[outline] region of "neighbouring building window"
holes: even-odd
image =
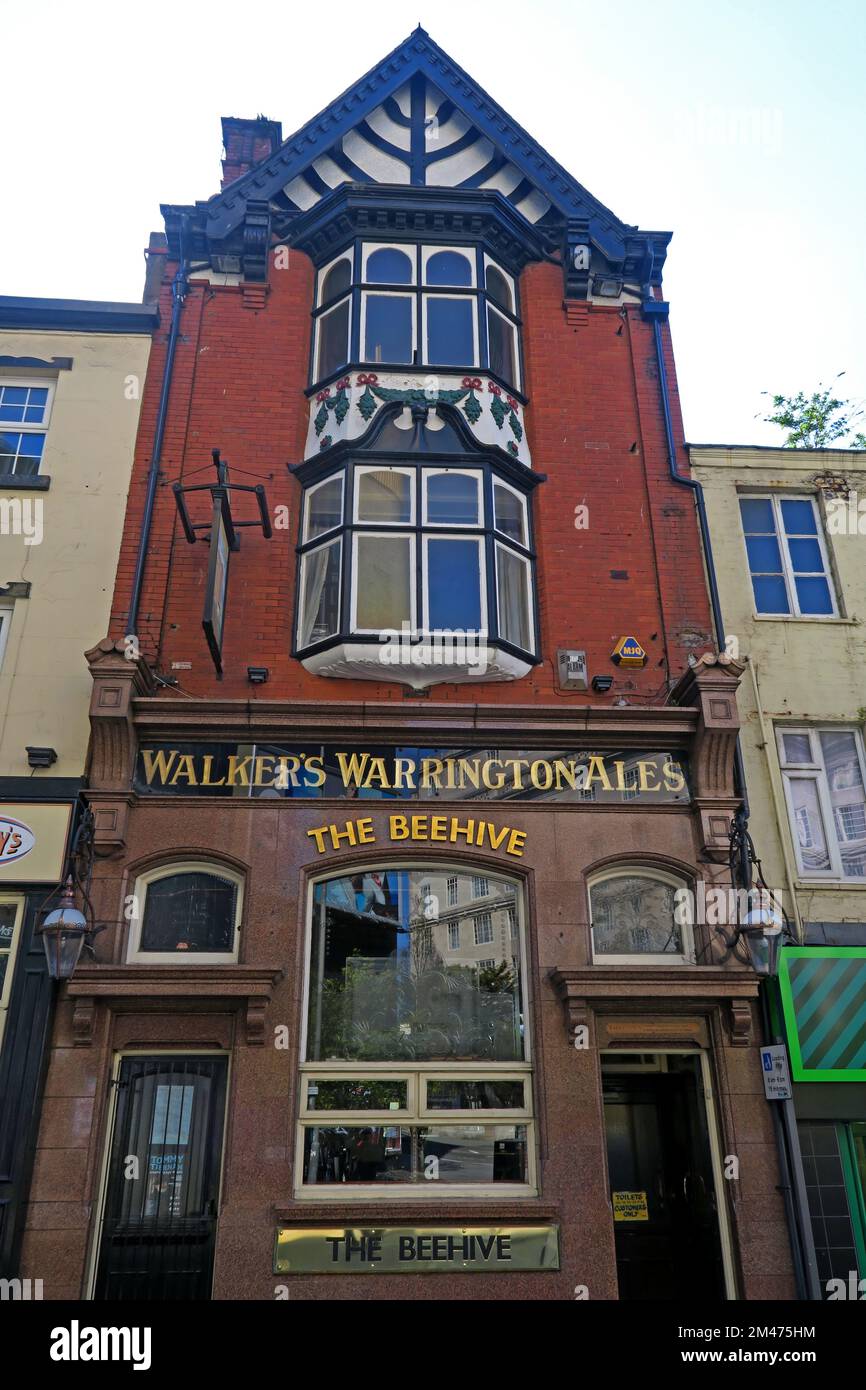
[[[476,245],[445,247],[405,243],[357,242],[318,270],[317,279],[312,377],[315,384],[339,373],[352,359],[365,366],[467,369],[486,368],[515,390],[520,388],[519,321],[514,280]]]
[[[494,938],[492,921],[492,917],[490,913],[484,913],[473,918],[474,936],[475,944],[480,945],[492,942]]]
[[[761,497],[740,497],[740,510],[757,614],[830,617],[838,615],[822,524],[815,498],[808,496],[794,497],[778,493]]]
[[[489,465],[474,467],[421,464],[409,456],[394,462],[364,463],[360,458],[347,469],[343,464],[329,477],[305,488],[301,528],[299,580],[296,626],[296,650],[299,655],[336,639],[369,641],[385,633],[406,634],[415,639],[439,633],[472,635],[477,642],[493,640],[522,654],[535,654],[534,554],[530,549],[528,496],[488,471]]]
[[[2,1046],[3,1034],[10,1001],[16,954],[22,929],[24,906],[24,899],[20,897],[2,896],[0,900],[0,1046]]]
[[[424,884],[444,902],[448,880],[456,877],[461,901],[470,901],[469,884],[463,870],[422,871],[407,867],[385,867],[319,881],[312,889],[297,1165],[299,1194],[345,1198],[355,1192],[428,1195],[432,1190],[471,1195],[499,1194],[510,1187],[523,1194],[533,1191],[532,1101],[521,954],[512,947],[478,961],[474,938],[460,932],[459,908],[431,923],[418,908]],[[507,922],[510,909],[520,914],[520,892],[515,882],[490,879],[491,915]]]
[[[481,898],[487,896],[489,889],[489,884],[487,878],[480,876],[473,876],[472,881],[472,896],[475,898]]]
[[[176,864],[153,870],[137,879],[133,897],[129,954],[131,960],[160,961],[186,959],[196,963],[230,961],[237,958],[239,926],[242,906],[243,880],[239,874],[216,865],[200,864]]]
[[[694,947],[688,922],[691,913],[682,910],[676,897],[677,891],[687,888],[685,882],[664,871],[637,866],[622,866],[599,875],[592,880],[589,887],[593,958],[604,962],[689,963],[694,962]]]
[[[0,668],[2,668],[5,650],[7,643],[13,615],[13,609],[11,605],[9,606],[0,606]]]
[[[826,727],[777,728],[777,740],[793,837],[800,871],[804,877],[843,879],[863,879],[866,875],[866,765],[862,732],[858,729]]]
[[[447,902],[449,907],[456,905],[458,900],[458,877],[449,877],[447,881]]]
[[[34,476],[39,473],[49,419],[53,390],[53,385],[8,381],[0,382],[0,475]]]

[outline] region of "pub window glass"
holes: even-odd
[[[133,956],[140,959],[171,958],[206,959],[232,958],[235,954],[241,895],[241,880],[238,876],[218,868],[180,866],[156,874],[139,883],[135,894],[140,917],[133,919]]]
[[[512,921],[521,920],[519,888],[508,880],[490,877],[483,941],[479,944],[467,906],[473,898],[470,876],[453,867],[432,869],[382,867],[320,881],[312,890],[305,1046],[301,1092],[306,1096],[298,1143],[298,1194],[344,1196],[355,1187],[411,1188],[429,1197],[433,1186],[502,1190],[502,1184],[516,1185],[524,1194],[532,1182],[531,1105],[522,957],[512,941]],[[371,1096],[369,1117],[358,1117],[353,1085]],[[386,1069],[388,1080],[373,1088],[371,1065]],[[440,907],[435,919],[424,911],[432,893]],[[327,1109],[326,1123],[318,1123],[315,1111]],[[324,1077],[330,1099],[324,1104]]]
[[[667,873],[636,867],[614,871],[594,881],[590,886],[591,927],[594,959],[607,961],[694,962],[694,952],[687,922],[690,914],[682,909],[683,899],[676,894],[687,888],[685,882]]]

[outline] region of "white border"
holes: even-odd
[[[127,963],[176,964],[213,964],[237,962],[244,901],[244,875],[215,861],[203,860],[178,861],[161,864],[137,876],[132,890],[137,902],[137,915],[131,918],[126,957]],[[140,950],[139,946],[146,909],[147,890],[150,884],[175,875],[193,873],[205,873],[228,880],[236,886],[234,937],[233,949],[225,952],[207,952],[185,951],[157,952]]]

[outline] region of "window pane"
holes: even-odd
[[[318,377],[324,378],[339,370],[348,361],[349,315],[350,302],[348,298],[335,308],[322,316],[319,322],[319,344]]]
[[[815,510],[811,502],[807,500],[791,500],[781,499],[781,506],[782,518],[787,535],[817,535],[817,528]]]
[[[357,474],[358,500],[358,520],[369,522],[409,523],[411,519],[411,500],[412,479],[409,474],[386,469],[361,472]]]
[[[366,304],[364,357],[366,362],[385,363],[412,363],[412,301],[406,296],[367,294],[365,298]]]
[[[472,268],[467,255],[453,251],[447,250],[433,254],[427,261],[425,271],[425,283],[434,286],[472,286]]]
[[[427,1085],[427,1108],[433,1110],[462,1109],[519,1109],[524,1107],[524,1082],[491,1078],[482,1081],[457,1079],[452,1080],[428,1080]]]
[[[532,643],[529,608],[529,563],[501,545],[496,550],[499,636],[524,650],[532,650]]]
[[[426,492],[426,521],[432,524],[459,525],[479,525],[479,479],[473,475],[456,472],[429,473],[425,478]]]
[[[525,520],[525,504],[522,498],[510,489],[494,481],[494,501],[495,525],[498,530],[520,544],[526,546],[527,542]]]
[[[394,248],[385,247],[372,252],[367,259],[366,268],[366,281],[370,283],[387,284],[413,284],[413,261],[406,253]]]
[[[840,849],[845,876],[860,878],[866,876],[866,801],[854,733],[846,731],[821,732],[820,738],[835,826],[836,836]]]
[[[335,634],[339,627],[341,551],[341,542],[337,541],[303,557],[301,574],[302,592],[302,604],[298,643],[301,648]]]
[[[833,607],[829,586],[827,580],[823,578],[805,578],[799,575],[795,580],[799,609],[801,614],[832,615]]]
[[[779,544],[776,536],[748,536],[746,540],[747,552],[752,573],[779,575],[783,574],[783,569]]]
[[[488,345],[490,370],[507,382],[513,383],[517,380],[515,345],[515,329],[492,308],[488,306]]]
[[[349,289],[351,281],[351,267],[348,259],[342,259],[330,268],[323,281],[320,299],[321,304],[327,303]]]
[[[11,903],[0,904],[0,953],[10,951],[12,946],[17,909],[15,904]]]
[[[795,830],[800,849],[803,866],[806,871],[830,870],[831,863],[827,848],[816,780],[809,778],[790,778],[789,787],[789,797]]]
[[[307,1084],[307,1102],[310,1109],[339,1111],[407,1109],[407,1082],[398,1080],[360,1079],[321,1080],[310,1078]]]
[[[363,535],[356,538],[356,624],[358,628],[380,632],[385,629],[400,630],[403,622],[411,622],[410,582],[411,574],[409,537],[400,536]]]
[[[681,931],[674,918],[675,902],[673,886],[658,880],[638,875],[624,875],[604,880],[591,888],[592,929],[595,954],[633,955],[638,954],[682,954],[684,949]]]
[[[526,1182],[527,1127],[511,1125],[463,1125],[433,1126],[429,1123],[423,1126],[381,1124],[373,1126],[306,1127],[305,1132],[304,1174],[306,1184],[421,1183],[429,1187],[433,1182],[486,1185],[497,1182]]]
[[[474,320],[474,303],[470,298],[425,297],[427,334],[426,363],[440,365],[474,365],[475,359],[473,326]]]
[[[510,286],[506,278],[496,267],[488,265],[486,269],[486,287],[488,295],[510,312],[513,312],[513,300]]]
[[[739,503],[744,530],[746,534],[762,533],[767,534],[775,534],[776,529],[771,500],[767,499],[742,498]]]
[[[753,576],[752,581],[757,613],[789,614],[790,610],[784,580],[781,576],[775,577],[769,576]]]
[[[455,908],[431,922],[424,915],[421,885],[427,880],[441,905],[446,902],[446,882],[453,870],[428,870],[390,869],[331,879],[314,887],[307,1051],[308,1061],[348,1060],[391,1061],[467,1060],[512,1061],[523,1058],[523,1026],[519,962],[513,961],[507,909],[517,903],[514,885],[490,879],[495,892],[487,904],[493,927],[493,942],[475,945],[471,914]],[[448,926],[463,923],[459,951],[450,947]],[[471,897],[465,873],[458,872],[464,903]],[[479,960],[494,958],[494,970],[480,971]]]
[[[783,734],[782,739],[784,754],[783,761],[787,764],[809,764],[813,762],[810,746],[810,740],[808,734]]]
[[[158,879],[147,886],[141,935],[140,950],[158,952],[230,952],[233,948],[237,886],[231,881],[206,872],[185,872]]]
[[[435,630],[480,631],[482,624],[480,562],[480,549],[477,541],[453,538],[427,539],[427,579],[428,627]]]
[[[305,540],[311,540],[339,525],[342,519],[342,476],[338,475],[307,493],[307,520],[305,534]]]
[[[823,559],[818,539],[789,539],[789,552],[793,570],[798,573],[823,574],[824,570]]]

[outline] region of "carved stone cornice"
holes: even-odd
[[[133,716],[134,700],[139,696],[154,695],[156,683],[148,664],[124,641],[106,637],[85,654],[93,681],[90,709],[91,738],[88,758],[89,798],[95,821],[94,846],[96,853],[116,852],[124,846],[129,807],[132,803],[130,788],[137,750],[137,739]]]
[[[104,1002],[114,1011],[148,1008],[156,1004],[163,1009],[167,1001],[183,1001],[183,1006],[202,1003],[243,1009],[245,1038],[248,1045],[263,1045],[265,1040],[265,1015],[275,986],[283,976],[283,970],[278,966],[158,964],[103,965],[93,964],[78,967],[66,987],[68,996],[74,1000],[73,1027],[75,1045],[91,1045],[94,1034],[98,1002]]]
[[[690,766],[694,809],[700,820],[702,849],[706,858],[721,863],[728,859],[730,822],[739,802],[734,785],[734,753],[739,727],[736,692],[745,667],[724,654],[705,653],[683,676],[672,691],[672,700],[679,705],[691,705],[699,711],[699,720],[692,747]]]
[[[548,976],[563,1006],[569,1039],[573,1039],[576,1027],[591,1027],[594,1013],[600,1005],[605,1013],[618,1009],[632,1014],[645,1009],[654,1019],[659,1013],[706,1012],[720,1004],[728,1006],[733,1043],[738,1046],[751,1025],[750,1000],[758,995],[758,978],[750,969],[713,966],[653,966],[636,964],[615,966],[595,965],[569,970],[553,969]]]

